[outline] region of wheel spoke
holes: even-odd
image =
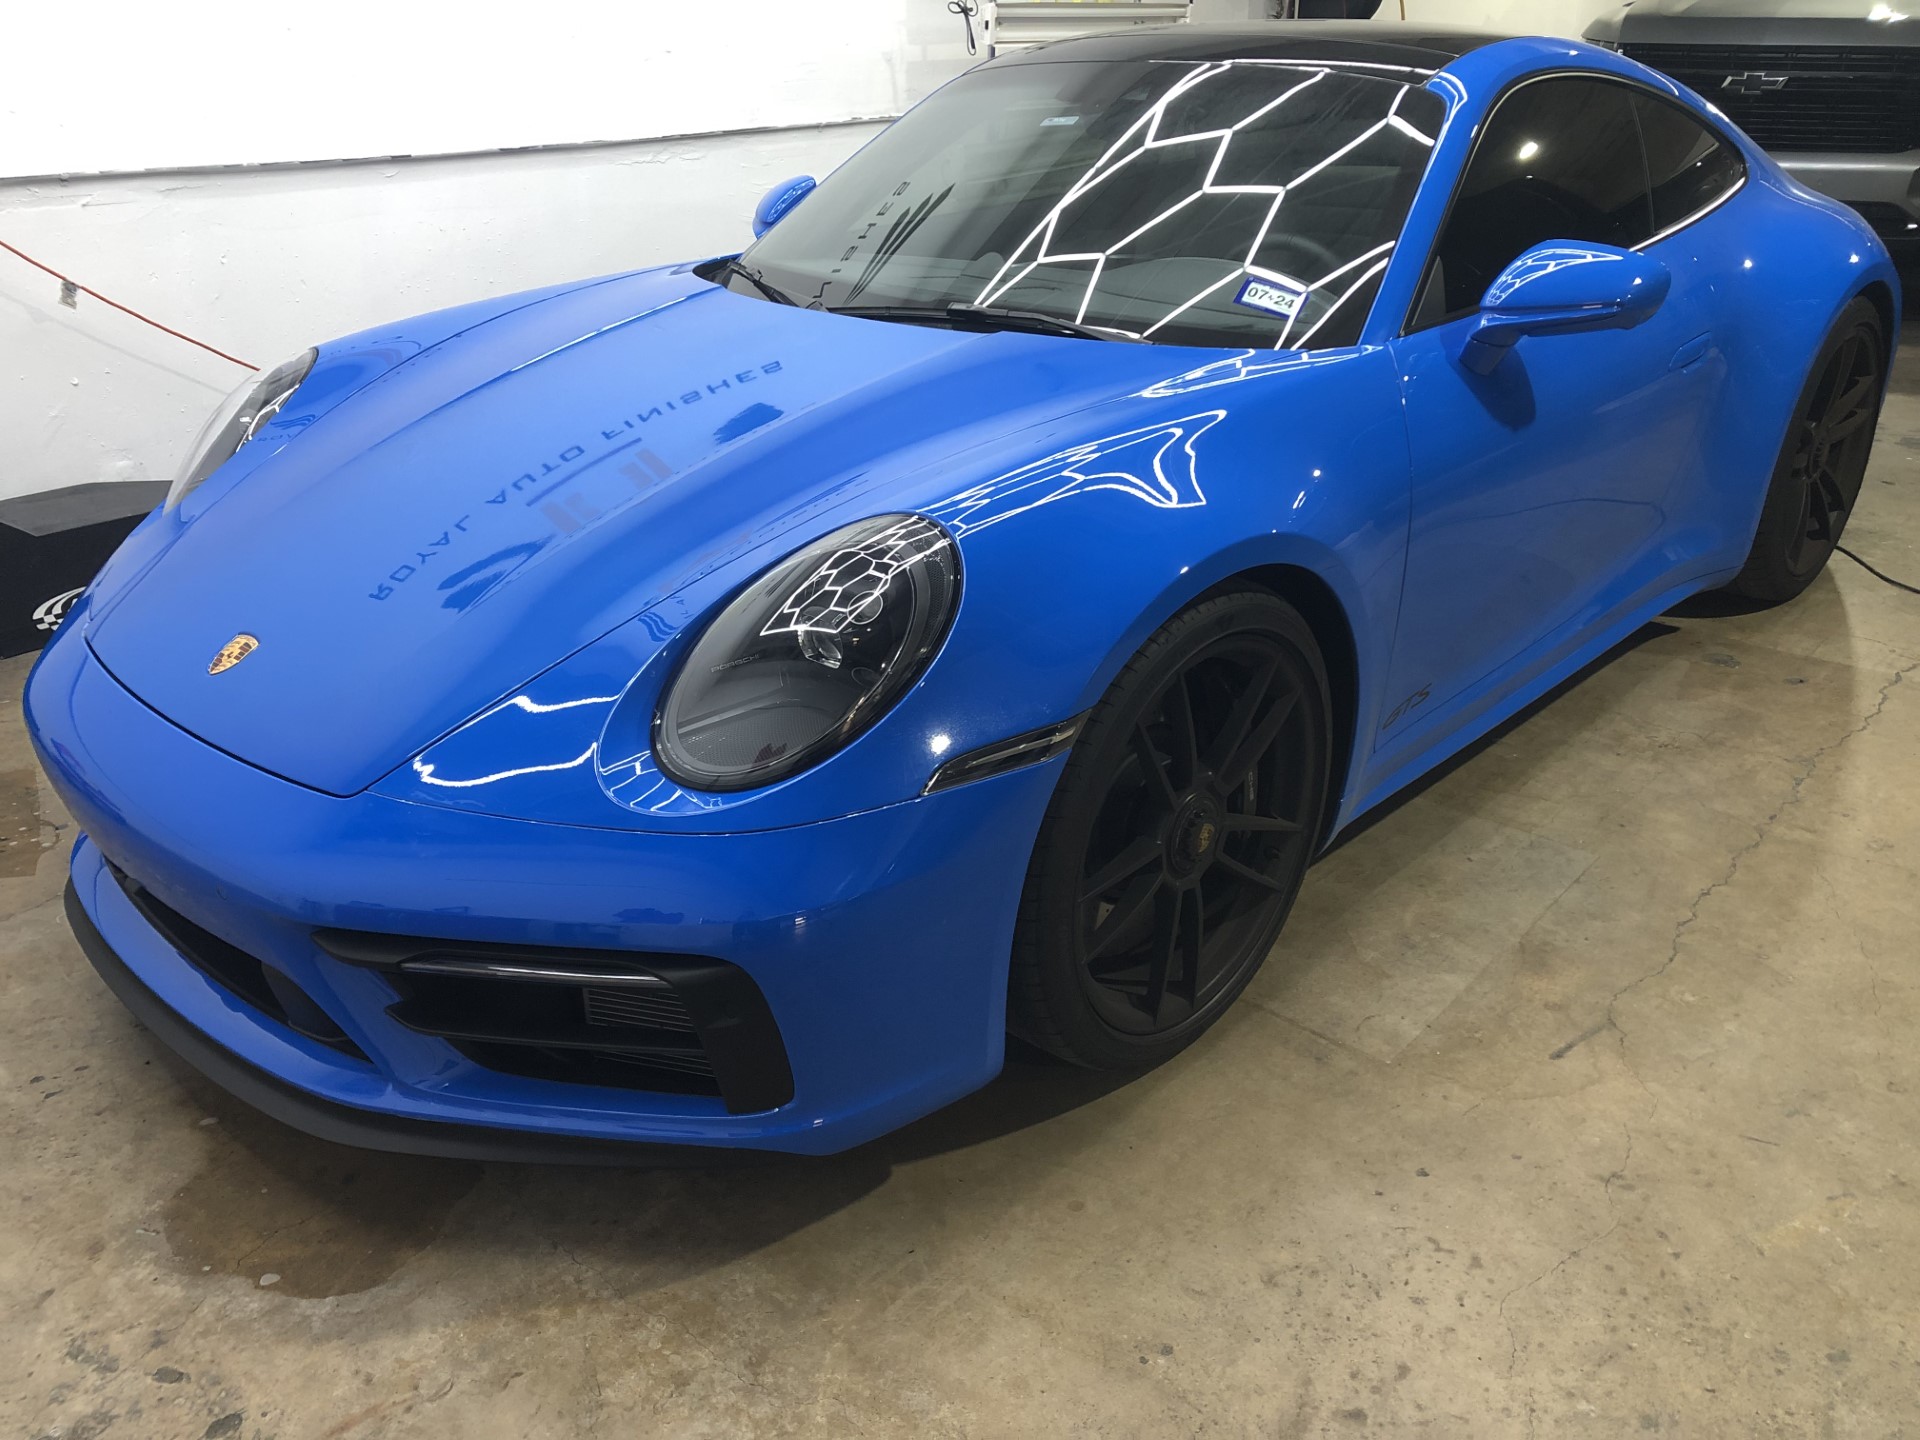
[[[1288,819],[1235,812],[1230,812],[1223,817],[1221,823],[1223,831],[1227,833],[1248,832],[1297,833],[1303,828],[1300,822]]]
[[[1240,748],[1278,669],[1280,661],[1277,655],[1268,658],[1249,680],[1247,686],[1236,699],[1219,733],[1209,747],[1204,762],[1217,773]]]
[[[1789,533],[1786,560],[1793,573],[1800,573],[1807,545],[1811,537],[1813,518],[1812,482],[1808,480],[1799,485],[1800,499],[1799,516],[1794,528]]]
[[[1168,813],[1178,807],[1178,797],[1152,739],[1141,722],[1135,726],[1132,739],[1134,749],[1144,773],[1144,782],[1151,795]]]
[[[1215,858],[1215,863],[1232,873],[1251,883],[1272,891],[1279,892],[1285,888],[1282,882],[1236,859],[1223,851]]]
[[[1083,902],[1097,899],[1150,864],[1157,862],[1162,857],[1162,845],[1158,838],[1151,836],[1140,836],[1130,843],[1113,859],[1086,881],[1080,898]]]
[[[1134,892],[1122,899],[1089,938],[1086,958],[1090,962],[1105,952],[1129,927],[1161,889],[1160,877],[1152,877],[1143,883],[1136,884]]]
[[[1828,497],[1819,475],[1809,476],[1806,486],[1806,520],[1804,531],[1808,538],[1825,540],[1831,531],[1831,517],[1829,511]]]
[[[1222,789],[1231,790],[1241,783],[1274,742],[1298,703],[1298,695],[1295,691],[1274,704],[1266,717],[1246,740],[1233,752],[1232,757],[1217,773]]]
[[[1187,684],[1187,675],[1183,672],[1173,682],[1167,708],[1168,719],[1172,728],[1173,757],[1179,768],[1179,784],[1191,788],[1199,771],[1199,747],[1191,696]]]
[[[1149,1014],[1157,1016],[1164,1002],[1174,954],[1178,943],[1182,893],[1167,886],[1158,892],[1153,935],[1150,948],[1150,963],[1144,1004]]]
[[[1871,404],[1864,402],[1843,408],[1839,417],[1828,424],[1826,433],[1829,444],[1837,444],[1861,429],[1872,418],[1873,410]]]
[[[1203,891],[1196,887],[1184,897],[1181,913],[1181,937],[1184,954],[1180,990],[1181,995],[1191,1007],[1197,1003],[1200,990],[1202,962],[1206,934]]]
[[[1821,383],[1811,408],[1812,415],[1817,418],[1830,412],[1840,389],[1852,372],[1857,338],[1849,340],[1834,354],[1822,376]]]
[[[1815,477],[1815,488],[1820,491],[1830,528],[1838,529],[1832,522],[1843,517],[1848,508],[1848,499],[1838,477],[1830,467]]]

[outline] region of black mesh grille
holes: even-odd
[[[1625,53],[1687,85],[1723,110],[1766,150],[1889,153],[1920,148],[1920,48],[1877,47],[1855,48],[1796,46],[1789,47],[1628,44]]]
[[[424,972],[403,967],[386,973],[401,998],[387,1012],[407,1028],[442,1039],[487,1068],[540,1078],[642,1089],[719,1094],[717,1079],[683,1003],[670,992],[646,991],[615,1009],[600,1004],[598,1018],[588,998],[595,994],[625,997],[617,988],[583,986],[575,980],[544,981]]]
[[[586,1017],[588,1024],[606,1026],[644,1026],[670,1030],[692,1032],[694,1027],[684,1005],[676,995],[593,987],[589,986],[583,992]]]

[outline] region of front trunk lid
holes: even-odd
[[[159,526],[170,528],[140,577],[114,594],[88,634],[100,662],[149,705],[206,742],[280,776],[338,796],[356,793],[513,688],[726,560],[789,532],[798,546],[843,487],[934,463],[1026,423],[1139,387],[1172,367],[1151,348],[861,321],[739,297],[680,270],[650,272],[569,292],[496,318],[419,354],[326,412],[282,451],[247,469],[245,453]]]

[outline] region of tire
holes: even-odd
[[[1324,662],[1310,629],[1295,610],[1267,591],[1239,591],[1201,600],[1168,622],[1131,659],[1087,718],[1043,820],[1023,891],[1010,970],[1008,1027],[1016,1036],[1067,1061],[1100,1070],[1134,1071],[1156,1066],[1186,1047],[1218,1019],[1253,977],[1280,932],[1317,845],[1329,786],[1332,714]]]
[[[1887,343],[1879,313],[1871,302],[1860,296],[1844,310],[1813,360],[1772,476],[1750,553],[1740,573],[1724,588],[1730,593],[1764,605],[1778,605],[1799,595],[1823,569],[1839,541],[1863,483],[1884,388]]]

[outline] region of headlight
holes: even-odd
[[[310,350],[262,375],[251,376],[226,398],[205,424],[168,493],[165,508],[172,509],[259,431],[282,407],[303,382],[315,362],[318,352]]]
[[[662,773],[687,788],[724,792],[766,784],[819,762],[877,720],[924,671],[947,632],[957,604],[960,574],[957,549],[944,530],[924,517],[894,514],[862,521],[835,531],[772,568],[731,602],[709,625],[667,686],[653,728],[654,757]]]

